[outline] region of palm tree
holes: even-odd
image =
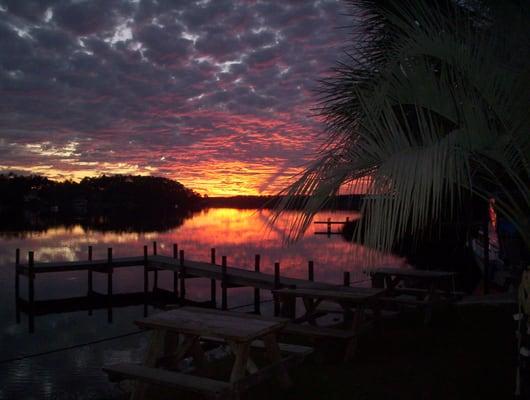
[[[524,242],[526,249],[530,249],[530,89],[530,61],[528,44],[530,8],[527,1],[387,0],[348,1],[355,22],[354,45],[346,51],[347,58],[337,64],[330,78],[321,81],[321,101],[317,109],[327,125],[326,140],[315,162],[310,165],[283,194],[287,195],[279,207],[280,212],[295,205],[304,209],[292,224],[291,237],[296,237],[306,229],[314,215],[338,193],[363,190],[368,193],[361,209],[363,217],[357,227],[357,239],[376,249],[389,252],[393,245],[408,236],[417,237],[430,225],[437,223],[466,205],[466,198],[495,199],[497,213],[513,225]]]

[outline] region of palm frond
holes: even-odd
[[[364,19],[354,34],[363,39],[347,51],[348,57],[336,66],[331,78],[322,81],[318,109],[327,126],[327,142],[318,158],[286,191],[277,215],[295,203],[304,210],[293,221],[288,236],[295,240],[307,228],[313,216],[335,195],[345,187],[356,191],[359,182],[368,183],[368,194],[362,206],[362,219],[357,228],[357,239],[376,249],[388,252],[394,244],[408,235],[420,235],[426,226],[440,221],[448,211],[453,212],[470,193],[485,199],[496,198],[500,212],[511,220],[529,244],[530,179],[529,96],[528,90],[530,62],[512,59],[509,45],[520,47],[521,29],[530,32],[517,15],[513,29],[497,23],[496,17],[502,13],[488,2],[475,4],[446,0],[433,1],[419,0],[363,0],[350,3]],[[491,33],[492,26],[499,30],[498,35]],[[520,11],[519,7],[511,7],[513,12]]]

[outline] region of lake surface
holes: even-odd
[[[56,227],[37,232],[5,232],[0,235],[0,323],[0,399],[113,399],[122,396],[124,388],[108,382],[101,370],[101,365],[119,362],[140,361],[146,349],[148,336],[143,333],[15,361],[8,361],[12,358],[42,353],[135,332],[134,320],[143,317],[143,305],[117,308],[113,312],[113,323],[107,323],[107,310],[94,310],[91,316],[87,311],[49,314],[35,317],[35,333],[29,333],[27,315],[23,314],[17,324],[14,289],[14,263],[15,249],[20,247],[23,263],[29,250],[35,251],[36,262],[87,259],[87,247],[92,244],[95,258],[105,258],[108,246],[113,248],[114,257],[143,255],[143,245],[157,241],[159,254],[171,254],[173,242],[186,252],[184,257],[195,260],[210,261],[210,248],[215,247],[219,259],[223,255],[228,256],[228,266],[253,268],[254,254],[261,254],[261,271],[272,272],[275,262],[280,262],[282,275],[302,278],[307,276],[307,262],[312,259],[315,264],[315,280],[333,283],[342,283],[343,271],[350,271],[352,281],[359,285],[370,285],[364,271],[374,266],[403,264],[403,260],[390,255],[378,257],[376,261],[367,257],[368,251],[361,246],[348,242],[340,235],[315,235],[314,231],[326,231],[325,225],[312,225],[301,240],[289,246],[284,244],[284,231],[295,212],[283,217],[272,229],[267,223],[269,212],[263,211],[220,208],[202,211],[185,220],[183,225],[161,232],[103,232],[76,225],[65,227]],[[35,300],[84,296],[87,292],[87,274],[65,272],[39,275],[35,282]],[[114,293],[142,292],[143,288],[143,267],[121,268],[114,272]],[[194,279],[187,282],[187,297],[198,301],[209,300],[209,280]],[[239,288],[229,290],[229,308],[238,307],[244,311],[252,301],[252,288]],[[354,212],[327,212],[318,216],[315,220],[341,220],[358,218]],[[159,288],[172,289],[172,272],[159,272]],[[94,291],[106,293],[106,277],[94,274]],[[26,297],[26,280],[21,276],[21,297]],[[262,309],[263,314],[271,313],[270,303],[264,303]],[[263,291],[262,299],[270,298],[269,294]]]

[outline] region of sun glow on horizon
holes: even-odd
[[[84,178],[105,175],[129,175],[152,176],[162,176],[179,182],[202,195],[213,197],[235,196],[242,195],[274,195],[288,185],[292,176],[299,171],[292,168],[282,171],[275,167],[259,166],[237,162],[231,162],[205,166],[197,165],[187,171],[185,166],[180,166],[181,172],[169,173],[159,173],[153,168],[148,169],[125,163],[95,163],[88,168],[78,169],[69,171],[61,170],[51,165],[43,165],[27,167],[15,166],[0,166],[0,173],[6,174],[12,172],[16,173],[41,175],[56,181],[72,180],[78,182]]]

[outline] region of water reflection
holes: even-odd
[[[365,256],[367,251],[361,246],[347,242],[340,236],[314,235],[315,230],[322,230],[322,226],[312,227],[300,241],[286,248],[282,243],[286,219],[281,220],[273,229],[267,225],[268,211],[225,209],[210,209],[195,214],[178,227],[160,232],[152,231],[100,231],[78,224],[67,226],[56,226],[40,231],[0,237],[0,291],[4,306],[0,310],[1,334],[1,359],[40,352],[134,331],[132,322],[144,315],[144,306],[138,305],[114,309],[113,322],[109,326],[107,309],[94,309],[91,316],[87,310],[36,316],[36,330],[33,335],[27,334],[28,318],[23,314],[20,325],[15,322],[14,291],[14,256],[16,248],[20,248],[23,262],[29,250],[34,250],[37,262],[87,259],[87,246],[94,246],[94,258],[106,258],[107,247],[112,247],[114,257],[143,255],[143,245],[158,241],[158,254],[172,254],[172,243],[177,243],[189,259],[210,261],[210,248],[216,248],[218,257],[226,254],[229,265],[252,268],[255,254],[261,254],[261,271],[272,273],[274,262],[280,262],[283,276],[306,277],[308,260],[315,260],[315,280],[333,283],[341,283],[343,271],[349,271],[353,281],[366,280],[364,269],[370,266]],[[116,341],[112,341],[46,356],[0,365],[0,398],[69,398],[66,393],[75,393],[78,387],[86,388],[77,398],[113,398],[118,394],[99,369],[109,358],[115,361],[140,361],[146,338],[140,336]],[[35,281],[36,301],[85,296],[87,292],[87,272],[64,272],[39,275]],[[114,276],[114,294],[143,292],[143,267],[115,269]],[[190,279],[187,285],[187,295],[191,300],[204,301],[210,298],[210,282],[205,279]],[[252,288],[230,289],[229,307],[252,303]],[[318,220],[356,218],[350,211],[319,214]],[[172,291],[172,272],[159,272],[159,288]],[[94,274],[94,290],[105,295],[107,282],[105,274]],[[380,257],[378,264],[399,265],[403,260],[388,255]],[[21,297],[27,296],[26,280],[21,277]],[[264,291],[262,298],[268,298]]]

